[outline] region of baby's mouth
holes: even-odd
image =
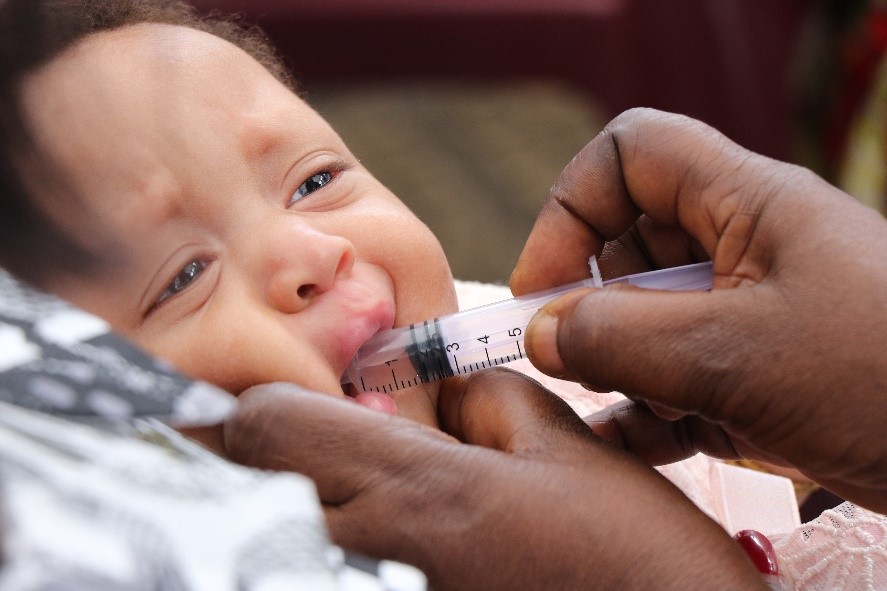
[[[393,302],[379,301],[374,304],[358,311],[345,312],[340,318],[339,322],[327,334],[327,338],[332,337],[335,344],[332,348],[333,353],[331,357],[343,373],[347,370],[349,365],[353,360],[362,346],[370,339],[381,331],[390,328],[393,323],[395,314]]]

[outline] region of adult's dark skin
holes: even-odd
[[[670,293],[622,287],[587,291],[562,297],[537,314],[527,331],[527,351],[534,364],[545,373],[578,381],[603,390],[619,390],[638,402],[626,402],[591,418],[594,429],[652,463],[667,463],[701,452],[724,458],[746,457],[792,466],[839,495],[876,511],[887,511],[887,220],[805,169],[767,159],[741,148],[710,127],[685,117],[638,109],[619,116],[572,160],[552,189],[511,278],[512,292],[520,294],[572,281],[586,274],[588,255],[600,254],[604,275],[616,275],[713,259],[715,285],[710,293]]]
[[[238,414],[225,425],[226,448],[235,460],[267,469],[300,471],[316,481],[333,540],[348,549],[418,565],[436,591],[539,589],[765,589],[761,579],[737,545],[720,528],[691,504],[677,489],[641,460],[596,437],[565,403],[522,374],[493,369],[461,381],[447,380],[438,401],[442,432],[396,416],[382,414],[341,399],[304,392],[289,384],[260,385],[241,394]]]

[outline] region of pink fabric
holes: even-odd
[[[818,519],[777,535],[772,530],[767,532],[777,552],[782,581],[787,588],[808,591],[863,591],[887,590],[887,517],[846,503],[836,509],[824,512]],[[657,469],[685,493],[700,509],[729,530],[731,518],[725,517],[720,499],[723,495],[723,471],[712,468],[724,463],[701,454]],[[563,398],[582,417],[625,398],[617,392],[602,393],[590,392],[574,383],[555,379],[541,374],[525,359],[508,365],[532,377]],[[464,309],[510,298],[508,287],[470,282],[457,282],[456,286],[460,308]],[[769,525],[779,530],[781,524],[774,518]],[[758,529],[768,530],[766,523]]]
[[[849,590],[887,590],[887,517],[866,510],[850,503],[845,503],[832,510],[826,510],[820,517],[798,528],[786,536],[774,541],[774,547],[778,555],[783,579],[790,588],[812,591]]]

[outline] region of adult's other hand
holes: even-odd
[[[599,420],[596,430],[620,439],[625,446],[653,461],[668,462],[701,450],[724,457],[740,455],[791,465],[844,497],[881,512],[887,509],[887,221],[807,170],[748,152],[708,126],[685,117],[638,109],[619,116],[578,154],[557,180],[539,216],[510,282],[516,295],[574,280],[583,274],[589,254],[601,253],[604,276],[688,263],[711,257],[714,263],[714,289],[708,293],[672,293],[626,288],[609,288],[564,296],[538,314],[527,330],[528,356],[542,371],[608,390],[619,390],[655,411],[624,405]]]
[[[428,574],[433,589],[689,589],[703,582],[706,588],[761,589],[761,581],[745,556],[717,525],[697,510],[679,491],[643,462],[594,436],[590,429],[560,400],[527,377],[503,369],[475,374],[464,381],[449,380],[440,393],[440,420],[449,435],[395,416],[385,415],[339,399],[303,392],[287,383],[255,387],[241,395],[239,413],[225,425],[226,444],[233,459],[258,467],[302,472],[316,481],[333,539],[343,546],[369,555],[415,564]]]

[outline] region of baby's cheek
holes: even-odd
[[[167,361],[187,376],[209,382],[229,392],[237,394],[254,385],[283,381],[297,384],[316,392],[342,396],[341,386],[331,375],[328,364],[317,358],[317,353],[297,340],[283,328],[264,321],[260,314],[251,315],[242,308],[238,314],[206,314],[199,321],[158,337],[153,338],[135,334],[133,340],[150,353]]]
[[[351,212],[355,217],[349,227],[354,228],[347,236],[355,246],[359,258],[382,267],[393,279],[397,300],[399,324],[409,323],[456,310],[456,300],[452,276],[447,259],[437,238],[425,224],[417,217],[396,197],[381,186],[372,199],[372,206],[366,204],[357,212]]]
[[[422,224],[421,229],[417,229],[417,239],[399,259],[402,266],[401,273],[405,286],[397,285],[398,291],[403,291],[402,286],[413,294],[413,298],[425,309],[425,313],[411,321],[416,321],[456,311],[457,305],[452,275],[448,262],[436,237]]]
[[[305,358],[295,353],[291,356],[278,354],[262,354],[262,349],[253,349],[238,347],[226,355],[214,355],[206,356],[198,364],[190,363],[190,371],[184,369],[188,374],[210,382],[236,395],[255,385],[277,382],[287,382],[296,384],[314,392],[336,396],[344,396],[338,381],[331,379],[329,370],[320,359],[307,364]]]
[[[165,338],[160,341],[139,342],[148,352],[169,362],[178,370],[189,377],[205,381],[232,393],[237,394],[256,383],[256,379],[263,375],[261,359],[253,359],[248,348],[234,345],[233,341],[205,332],[206,339],[192,339],[185,337],[173,338]]]

